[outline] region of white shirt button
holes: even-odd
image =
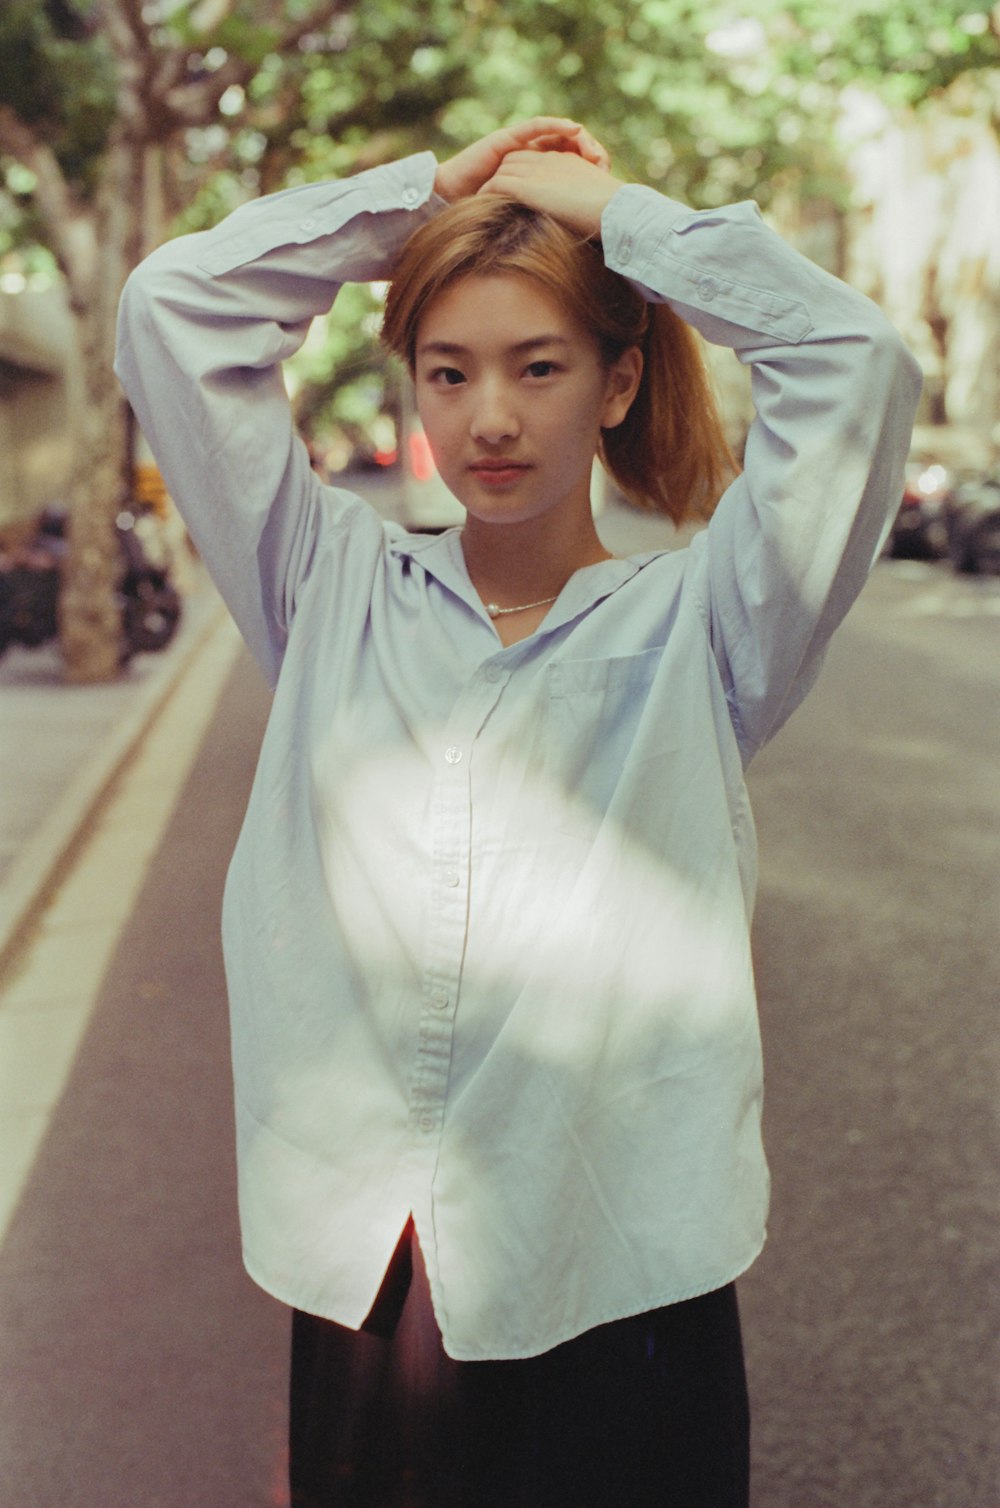
[[[486,667],[484,672],[486,680],[491,683],[498,683],[502,677],[503,673],[501,668],[495,664],[491,664]]]
[[[425,1132],[429,1132],[433,1130],[435,1125],[434,1117],[429,1114],[422,1114],[419,1120],[420,1129]]]
[[[445,758],[446,762],[452,765],[458,764],[462,758],[462,750],[457,746],[452,745],[447,748],[445,752]]]
[[[698,284],[698,293],[703,302],[709,302],[713,300],[719,291],[719,286],[716,280],[709,276],[702,277]]]
[[[451,888],[458,887],[460,880],[459,874],[455,871],[446,871],[443,877],[445,885]]]
[[[412,186],[410,186],[403,191],[402,198],[404,205],[411,206],[416,205],[419,200],[420,196],[419,190]]]
[[[316,222],[315,218],[311,216],[308,216],[300,221],[300,227],[303,231],[310,232],[315,228]]]
[[[631,237],[625,236],[620,243],[619,252],[619,260],[623,263],[628,263],[631,257],[633,247]]]
[[[449,997],[448,993],[445,989],[438,987],[431,991],[430,998],[431,1003],[436,1009],[443,1010],[449,1005]]]

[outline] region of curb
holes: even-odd
[[[67,785],[41,828],[28,840],[10,866],[0,890],[0,978],[4,975],[79,849],[99,809],[180,681],[192,668],[228,616],[226,608],[214,594],[186,640],[165,653],[163,665],[136,688],[135,699],[127,713],[116,722],[109,735]]]

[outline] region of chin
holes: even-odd
[[[468,519],[474,519],[481,524],[501,526],[531,522],[543,516],[547,510],[526,508],[513,505],[505,506],[499,499],[494,505],[474,505],[470,506],[462,501]]]

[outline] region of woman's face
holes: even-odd
[[[633,396],[642,362],[638,352],[629,353],[610,369],[602,366],[596,341],[535,279],[521,273],[469,277],[448,287],[424,312],[417,330],[414,373],[418,411],[442,479],[472,517],[491,523],[524,522],[559,509],[570,520],[590,511],[590,476],[601,429],[621,423]]]

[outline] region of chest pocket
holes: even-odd
[[[665,653],[663,647],[655,647],[633,655],[587,660],[556,661],[547,668],[548,693],[545,720],[552,742],[544,751],[545,765],[568,793],[597,811],[604,812],[639,736],[646,740],[650,690]]]

